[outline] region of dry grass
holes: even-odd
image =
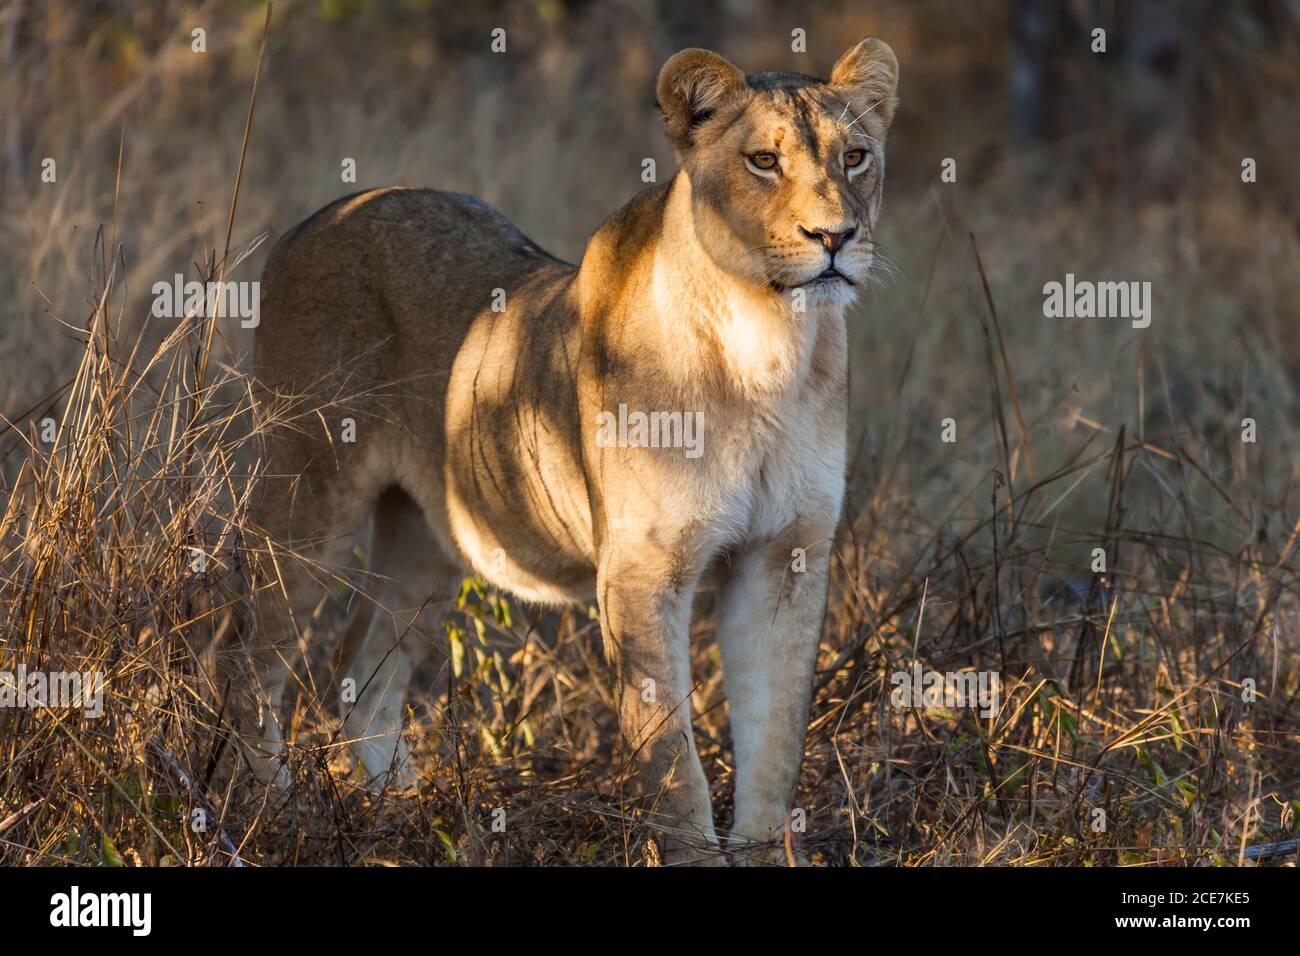
[[[932,186],[938,157],[996,148],[988,119],[940,130],[906,117],[909,103],[962,103],[937,37],[888,4],[871,24],[818,13],[814,27],[895,37],[903,63],[918,62],[895,139],[883,229],[897,273],[873,291],[855,323],[854,493],[839,540],[802,786],[806,851],[824,864],[1224,865],[1296,856],[1247,848],[1294,839],[1300,799],[1300,591],[1296,576],[1294,326],[1300,256],[1287,187],[1242,191],[1234,173],[1244,141],[1275,174],[1295,146],[1265,100],[1205,145],[1207,175],[1164,198],[1138,178],[1119,188],[1053,156],[999,157],[946,193]],[[67,101],[39,132],[64,169],[59,190],[9,190],[4,201],[5,382],[0,391],[0,669],[103,671],[104,716],[41,708],[0,711],[0,863],[385,864],[647,864],[658,858],[648,830],[628,803],[598,628],[587,609],[539,615],[468,585],[451,635],[416,634],[439,648],[412,695],[409,734],[422,783],[416,792],[368,794],[342,751],[337,719],[317,702],[328,681],[330,642],[311,648],[290,705],[292,790],[268,795],[235,767],[202,655],[210,642],[247,629],[250,605],[276,576],[249,516],[260,459],[244,356],[249,340],[228,320],[138,321],[153,280],[218,271],[261,13],[217,4],[208,15],[230,42],[219,69],[169,54],[132,64],[96,117],[70,63],[51,59],[44,95]],[[249,256],[229,255],[230,276],[255,279],[262,255],[252,238],[338,195],[338,159],[357,155],[362,186],[405,180],[478,192],[563,254],[634,189],[643,154],[671,166],[644,96],[662,41],[651,24],[611,31],[607,13],[524,39],[533,73],[499,76],[412,41],[393,62],[406,89],[433,56],[439,77],[430,94],[363,108],[370,90],[344,92],[354,56],[344,35],[316,29],[292,7],[273,37],[235,223]],[[1041,318],[1041,283],[1064,275],[1150,279],[1159,292],[1152,329],[1054,324]],[[706,593],[696,625],[697,735],[722,825],[729,819],[733,770]],[[890,676],[918,661],[930,669],[997,671],[1004,688],[998,713],[892,707]],[[293,81],[315,44],[342,51],[314,75],[326,93],[316,100]],[[733,41],[737,60],[781,64],[779,44],[753,33]],[[360,580],[335,580],[319,626],[334,631]],[[1283,102],[1295,72],[1255,56]],[[1081,133],[1078,150],[1104,152],[1105,125]],[[212,68],[222,81],[199,95],[182,82]],[[1239,442],[1241,417],[1260,421],[1259,444]],[[939,421],[957,418],[958,444],[939,442]],[[1092,548],[1106,548],[1109,573],[1091,573]],[[619,81],[588,90],[587,71],[607,71]],[[211,819],[205,833],[185,825],[197,808]],[[57,441],[42,440],[44,418],[57,421]]]

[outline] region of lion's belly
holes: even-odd
[[[466,561],[487,581],[533,602],[567,603],[593,594],[595,579],[590,509],[583,475],[574,385],[567,376],[562,343],[520,309],[518,318],[506,313],[485,313],[476,320],[452,367],[446,415],[445,485],[450,533]]]

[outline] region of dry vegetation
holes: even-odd
[[[1118,110],[1124,83],[1076,61],[1077,109],[1053,144],[1013,152],[1006,144],[1005,22],[930,5],[880,4],[868,15],[835,8],[801,11],[814,67],[794,62],[780,18],[720,26],[714,41],[742,65],[823,69],[849,38],[878,33],[896,46],[905,76],[882,227],[891,265],[854,318],[854,489],[839,542],[802,784],[808,854],[826,864],[1236,864],[1259,858],[1292,863],[1300,799],[1300,508],[1294,500],[1300,189],[1294,179],[1297,30],[1269,37],[1229,21],[1202,39],[1180,121],[1135,133]],[[119,864],[647,864],[658,857],[626,790],[597,623],[585,609],[540,616],[468,582],[452,634],[413,634],[441,648],[413,695],[409,734],[422,780],[418,792],[367,794],[342,751],[334,709],[317,703],[328,680],[329,642],[313,650],[292,703],[291,791],[269,794],[233,768],[202,654],[214,638],[238,633],[276,572],[248,516],[260,458],[245,373],[249,334],[228,318],[147,319],[150,285],[175,273],[257,278],[263,231],[276,233],[345,190],[402,181],[481,194],[556,253],[576,259],[584,236],[638,188],[642,156],[672,166],[650,104],[651,77],[676,38],[621,4],[567,15],[562,4],[507,5],[489,14],[442,12],[431,29],[427,5],[285,4],[276,13],[229,242],[227,227],[263,13],[256,3],[161,4],[133,17],[56,1],[27,33],[29,52],[9,50],[3,80],[25,150],[6,159],[0,258],[0,667],[105,672],[105,716],[41,709],[0,710],[0,862]],[[1157,293],[1153,325],[1042,318],[1041,285],[1065,274],[1151,281]],[[1003,676],[999,713],[891,707],[889,676],[917,660],[935,670],[995,670]],[[696,626],[698,739],[722,824],[728,819],[733,775],[707,593]],[[333,629],[365,579],[335,575],[319,624]],[[485,57],[486,31],[500,20],[512,29],[510,57]],[[936,183],[942,157],[959,157],[959,183]],[[188,30],[205,23],[210,53],[189,53]],[[357,186],[338,183],[342,157],[358,159]],[[58,158],[58,184],[39,183],[42,156]],[[1257,158],[1259,183],[1240,183],[1243,155]],[[211,815],[206,833],[184,825],[196,807]],[[1240,442],[1242,418],[1257,419],[1259,442]],[[943,417],[957,420],[957,444],[938,440]],[[1108,574],[1090,572],[1094,547],[1106,548]],[[42,441],[43,419],[57,422],[57,441]]]

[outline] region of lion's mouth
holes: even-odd
[[[825,282],[842,281],[851,286],[855,285],[855,283],[832,265],[821,273],[811,279],[799,284],[797,287],[809,286]]]
[[[817,275],[802,282],[788,284],[775,281],[770,282],[775,291],[786,291],[794,289],[814,287],[838,281],[842,281],[850,286],[856,286],[855,282],[837,269],[832,266]]]

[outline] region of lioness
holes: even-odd
[[[383,188],[339,199],[280,239],[266,264],[255,360],[261,403],[307,397],[325,426],[273,428],[267,438],[268,477],[256,521],[272,543],[282,584],[261,590],[244,739],[260,777],[276,777],[281,736],[276,717],[293,650],[321,597],[320,568],[345,566],[355,534],[370,524],[369,566],[381,582],[374,612],[359,614],[344,637],[340,669],[362,692],[343,706],[346,733],[370,774],[400,771],[408,760],[400,728],[404,697],[419,641],[401,639],[418,615],[445,613],[466,570],[527,601],[553,605],[596,596],[606,652],[618,683],[620,726],[655,812],[669,862],[724,862],[692,733],[688,631],[696,584],[714,567],[719,575],[717,623],[737,769],[733,838],[742,858],[786,856],[781,844],[799,770],[846,466],[847,349],[845,311],[868,278],[883,181],[885,136],[895,109],[897,60],[887,44],[870,37],[845,52],[825,81],[794,73],[746,74],[716,52],[690,48],[670,57],[657,78],[657,100],[680,167],[670,182],[642,191],[596,231],[578,268],[546,254],[496,211],[469,197],[428,190]]]

